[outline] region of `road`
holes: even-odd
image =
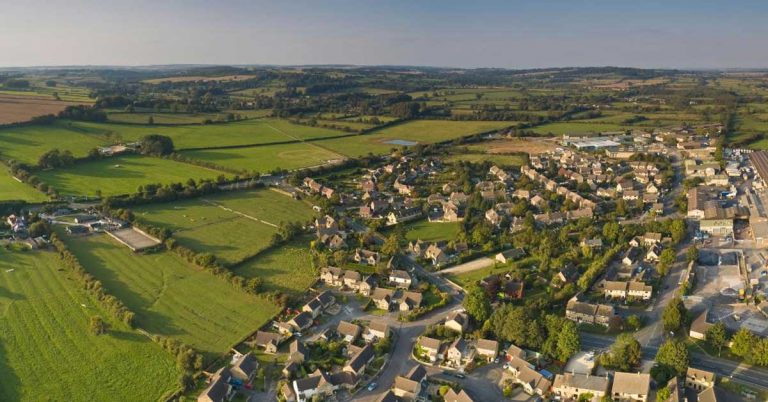
[[[439,271],[439,275],[455,274],[459,274],[473,271],[485,268],[491,266],[495,263],[495,260],[488,257],[482,257],[480,258]]]

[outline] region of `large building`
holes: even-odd
[[[768,152],[764,151],[756,151],[749,154],[749,158],[753,165],[758,175],[763,181],[763,182],[768,183]]]

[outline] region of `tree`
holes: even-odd
[[[674,249],[670,248],[667,248],[662,251],[660,256],[659,257],[660,263],[665,265],[667,266],[671,266],[675,261],[676,257]]]
[[[626,326],[630,329],[634,331],[637,331],[642,325],[642,321],[637,315],[633,314],[629,316],[628,316],[625,322]]]
[[[641,358],[641,347],[638,341],[630,334],[624,333],[619,335],[612,346],[609,354],[604,355],[602,364],[607,367],[614,368],[621,371],[629,371],[640,364]]]
[[[174,151],[174,145],[172,139],[169,137],[157,134],[151,134],[142,138],[140,142],[140,149],[143,154],[158,156],[167,155]]]
[[[620,231],[620,225],[616,222],[607,222],[603,227],[602,232],[607,241],[611,242],[615,242],[618,238]]]
[[[476,284],[472,284],[467,290],[466,295],[463,301],[463,305],[468,313],[476,322],[481,323],[488,319],[491,314],[491,307],[489,298],[485,289]]]
[[[676,219],[671,222],[670,229],[672,241],[676,244],[685,238],[686,234],[686,224],[684,220],[680,219]]]
[[[687,321],[687,310],[680,298],[674,298],[665,308],[663,312],[662,319],[665,331],[671,331],[676,332],[684,327]]]
[[[757,342],[757,337],[747,329],[742,327],[733,337],[732,342],[731,348],[731,352],[735,355],[743,358],[747,358],[751,353],[754,346]]]
[[[722,322],[718,322],[711,327],[706,331],[706,340],[712,347],[718,351],[718,357],[720,354],[723,346],[727,345],[728,341],[728,335],[725,326]]]
[[[660,367],[662,367],[675,376],[680,376],[686,372],[690,362],[689,357],[688,350],[683,342],[675,340],[667,340],[659,349],[656,356],[656,361]],[[670,378],[659,382],[664,382]]]
[[[41,220],[31,224],[29,228],[29,236],[34,238],[46,235],[50,235],[51,231],[51,226],[45,221]]]
[[[558,335],[557,350],[557,356],[558,360],[565,362],[574,354],[580,350],[580,337],[574,321],[567,320],[564,323]],[[549,334],[550,338],[554,334]]]
[[[107,333],[107,325],[100,316],[92,316],[90,319],[90,331],[95,335],[99,335]]]
[[[391,233],[387,238],[381,248],[382,253],[387,255],[394,256],[400,252],[400,239],[396,233]]]
[[[697,247],[695,246],[690,246],[686,252],[686,258],[689,263],[697,260],[699,255],[699,251]]]

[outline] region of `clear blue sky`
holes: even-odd
[[[167,0],[68,0],[0,0],[0,66],[63,65],[138,65],[184,63],[225,64],[309,64],[410,65],[519,68],[561,66],[622,66],[696,68],[768,67],[768,1],[646,0],[577,1],[541,0],[534,1],[318,0],[309,1]]]

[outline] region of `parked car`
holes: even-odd
[[[376,388],[378,384],[375,382],[373,382],[369,384],[367,388],[369,390],[367,391],[372,391]]]
[[[454,374],[455,377],[461,379],[465,379],[466,377],[465,375],[460,373],[458,373]]]

